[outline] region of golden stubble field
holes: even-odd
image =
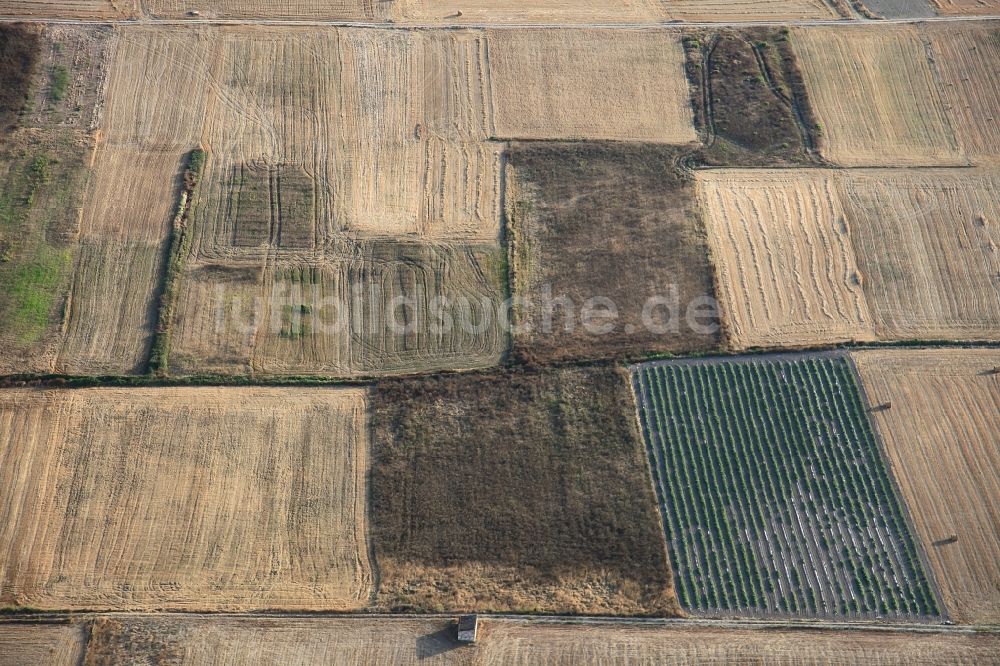
[[[351,610],[369,604],[374,585],[367,533],[368,438],[365,391],[359,389],[148,389],[12,390],[0,392],[0,605],[47,609],[184,610],[256,609]]]
[[[962,623],[993,624],[1000,622],[1000,512],[1000,371],[1000,350],[955,349],[951,350],[895,350],[856,352],[853,356],[871,404],[876,407],[872,417],[884,440],[891,466],[941,590],[949,616]],[[890,403],[890,409],[877,408]]]
[[[965,632],[787,629],[768,628],[738,629],[705,627],[610,624],[551,623],[508,620],[481,620],[479,638],[475,647],[458,645],[447,619],[240,617],[131,616],[84,616],[75,623],[34,625],[0,622],[0,665],[44,662],[57,666],[77,665],[86,643],[85,665],[139,661],[184,665],[252,663],[257,664],[412,664],[486,666],[509,664],[686,664],[761,663],[796,666],[806,663],[834,663],[846,666],[878,666],[903,663],[921,666],[944,663],[989,663],[1000,649],[1000,639],[996,635]]]
[[[1000,269],[1000,229],[996,221],[1000,215],[994,195],[999,182],[995,172],[962,169],[906,170],[897,169],[815,170],[714,170],[697,172],[699,194],[705,214],[723,314],[733,348],[818,345],[850,341],[925,339],[994,340],[1000,330],[1000,293],[995,286]]]
[[[929,55],[920,30],[911,26],[797,28],[792,31],[792,44],[802,69],[812,105],[820,123],[821,138],[820,153],[831,162],[847,167],[870,166],[964,165],[967,161],[956,136],[940,86],[935,62]]]

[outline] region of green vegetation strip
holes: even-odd
[[[855,375],[846,357],[828,356],[712,362],[649,363],[633,368],[633,385],[682,605],[692,611],[713,614],[871,619],[927,620],[940,614],[866,412]]]
[[[206,151],[196,148],[189,154],[184,175],[184,188],[181,193],[177,211],[174,220],[165,273],[158,312],[158,321],[155,338],[151,349],[148,367],[149,373],[162,377],[168,373],[169,367],[170,332],[176,304],[178,287],[183,274],[184,263],[190,251],[191,239],[187,224],[191,199],[201,176],[207,157]]]

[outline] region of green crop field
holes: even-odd
[[[866,407],[849,361],[839,355],[749,361],[648,363],[633,368],[633,386],[682,605],[693,613],[847,618],[927,619],[939,615],[939,606],[927,578],[866,413]]]

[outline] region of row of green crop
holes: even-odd
[[[739,609],[771,613],[928,615],[938,612],[876,445],[858,390],[846,361],[826,358],[791,362],[647,365],[636,376],[642,421],[683,605],[693,609]],[[793,537],[786,540],[779,526],[792,529]],[[834,515],[820,515],[820,507]]]

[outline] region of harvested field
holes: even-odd
[[[43,609],[178,610],[261,609],[346,610],[367,606],[373,583],[366,532],[367,458],[366,394],[361,389],[205,389],[85,389],[73,391],[10,390],[0,393],[0,589],[0,605],[30,606]]]
[[[173,337],[171,368],[180,372],[333,374],[337,376],[486,366],[497,362],[507,346],[496,316],[505,278],[500,244],[500,145],[486,140],[491,108],[483,33],[470,31],[420,32],[343,29],[326,30],[219,28],[164,29],[121,28],[104,117],[105,141],[99,150],[84,232],[102,241],[109,233],[164,248],[177,201],[182,157],[201,144],[208,157],[191,202],[188,237],[180,258],[179,299],[167,333]],[[398,333],[387,329],[388,306],[394,298],[466,298],[492,314],[491,322],[467,334],[430,331],[425,327]],[[291,323],[285,297],[291,272],[313,276]],[[351,308],[348,327],[332,331],[317,315],[332,300]],[[124,313],[126,329],[146,332],[145,308]],[[350,306],[355,290],[362,291],[370,303]],[[121,173],[137,175],[122,188]]]
[[[940,14],[945,15],[995,15],[1000,14],[1000,0],[931,0]]]
[[[717,275],[718,295],[731,347],[739,349],[757,347],[794,346],[875,339],[874,320],[861,284],[862,280],[852,241],[852,231],[834,173],[825,170],[716,170],[695,172]]]
[[[6,16],[29,19],[50,18],[83,19],[105,19],[125,17],[131,14],[132,0],[125,2],[118,0],[0,0],[0,16]]]
[[[963,25],[957,28],[953,26],[927,26],[926,32],[937,59],[937,66],[943,81],[950,112],[963,148],[972,161],[977,163],[1000,162],[1000,70],[995,64],[1000,61],[1000,26],[993,24]],[[1000,14],[1000,4],[996,11]]]
[[[1000,185],[996,174],[988,171],[954,170],[855,169],[850,171],[736,170],[701,171],[696,174],[718,278],[724,320],[734,348],[804,346],[848,341],[929,339],[994,340],[1000,330],[1000,291],[996,288],[1000,267],[1000,230],[995,222],[1000,216],[993,194]]]
[[[136,374],[144,372],[156,325],[156,296],[165,249],[162,244],[108,240],[82,241],[78,249],[68,304],[65,313],[65,334],[56,367],[60,372],[72,374]]]
[[[31,81],[38,58],[41,44],[40,31],[37,27],[14,24],[0,25],[0,139],[4,138],[18,121],[29,95]]]
[[[377,0],[215,0],[210,4],[193,0],[142,0],[141,4],[147,16],[159,18],[184,18],[190,10],[196,11],[204,18],[253,19],[263,18],[272,19],[315,19],[368,21],[389,18],[394,3]]]
[[[942,592],[946,607],[954,620],[975,624],[1000,624],[1000,453],[997,439],[1000,428],[1000,350],[903,350],[860,352],[852,355],[861,375],[869,400],[876,408],[872,418],[883,436],[892,468]]]
[[[966,170],[872,171],[852,171],[845,178],[842,199],[847,207],[852,239],[864,289],[879,338],[898,339],[927,339],[1000,340],[1000,204],[995,195],[1000,189],[1000,175]]]
[[[679,170],[675,162],[684,153],[673,147],[600,143],[514,143],[508,157],[512,170],[508,199],[514,280],[515,312],[514,349],[523,358],[540,362],[591,358],[632,357],[651,352],[687,352],[715,348],[721,343],[707,248],[692,181]],[[618,313],[612,318],[608,298]]]
[[[931,666],[943,663],[977,664],[993,661],[1000,647],[1000,639],[994,634],[905,633],[878,631],[835,631],[762,629],[719,629],[715,628],[546,625],[509,622],[489,622],[478,663],[493,666],[515,663],[542,663],[553,666],[574,666],[578,664],[682,664],[761,664],[795,666],[806,664],[836,664],[840,666],[892,666],[901,664]]]
[[[683,40],[686,56],[686,70],[695,112],[695,122],[706,146],[697,155],[698,162],[715,166],[737,165],[754,166],[790,164],[816,161],[815,148],[818,142],[815,119],[808,100],[802,76],[789,43],[788,30],[757,29],[704,31],[688,35]]]
[[[598,21],[602,23],[631,23],[647,21],[653,22],[665,18],[659,0],[429,0],[404,0],[401,14],[404,19],[421,23],[434,23],[438,22],[459,23],[466,21],[478,23],[582,23]]]
[[[570,30],[488,30],[490,75],[495,113],[494,133],[497,137],[519,139],[596,139],[684,144],[696,140],[690,105],[686,103],[684,56],[678,34],[664,31]]]
[[[902,663],[920,666],[991,663],[1000,647],[1000,639],[995,634],[951,631],[918,631],[786,629],[763,627],[750,629],[626,624],[582,624],[483,619],[476,648],[462,647],[454,641],[454,629],[447,620],[386,618],[190,616],[175,615],[88,616],[82,621],[93,622],[85,665],[130,662],[187,665],[249,663],[266,665],[307,664],[389,664],[494,665],[543,663],[552,665],[758,663],[797,666],[806,663],[834,663],[844,666],[889,666]],[[46,661],[33,658],[45,644],[69,645],[82,625],[34,625],[0,622],[0,655],[9,641],[14,655],[25,654],[25,661],[12,660],[11,666]]]
[[[952,128],[936,73],[920,34],[915,27],[893,27],[875,28],[800,28],[792,31],[792,43],[802,69],[813,107],[820,124],[821,138],[820,146],[823,157],[842,166],[960,165],[967,162]]]
[[[73,269],[73,259],[79,224],[78,219],[87,172],[85,161],[91,148],[88,136],[72,131],[21,129],[7,139],[0,151],[0,351],[0,373],[51,372],[60,344],[63,320]]]
[[[846,357],[830,356],[715,362],[650,363],[633,368],[633,386],[677,581],[678,595],[683,607],[696,614],[910,620],[934,618],[940,613],[867,415],[858,384]]]
[[[416,242],[365,241],[345,244],[327,260],[308,262],[282,262],[275,265],[191,263],[181,288],[180,305],[174,324],[171,369],[180,374],[203,372],[364,376],[485,367],[497,364],[508,347],[500,306],[505,288],[505,263],[500,250],[489,246],[442,245]]]
[[[82,664],[87,640],[86,626],[81,623],[40,623],[34,624],[6,621],[0,621],[0,666],[22,666],[28,664],[45,664],[49,666],[78,666]]]
[[[821,0],[659,0],[669,19],[710,22],[765,20],[778,21],[782,20],[831,19],[839,18],[840,14],[833,8],[837,3]]]
[[[929,18],[937,15],[932,4],[933,0],[854,0],[854,5],[860,9],[868,17],[891,19],[912,18]]]
[[[373,399],[372,535],[380,573],[379,609],[515,611],[615,614],[677,614],[666,556],[625,377],[612,367],[539,371],[521,370],[382,381]]]

